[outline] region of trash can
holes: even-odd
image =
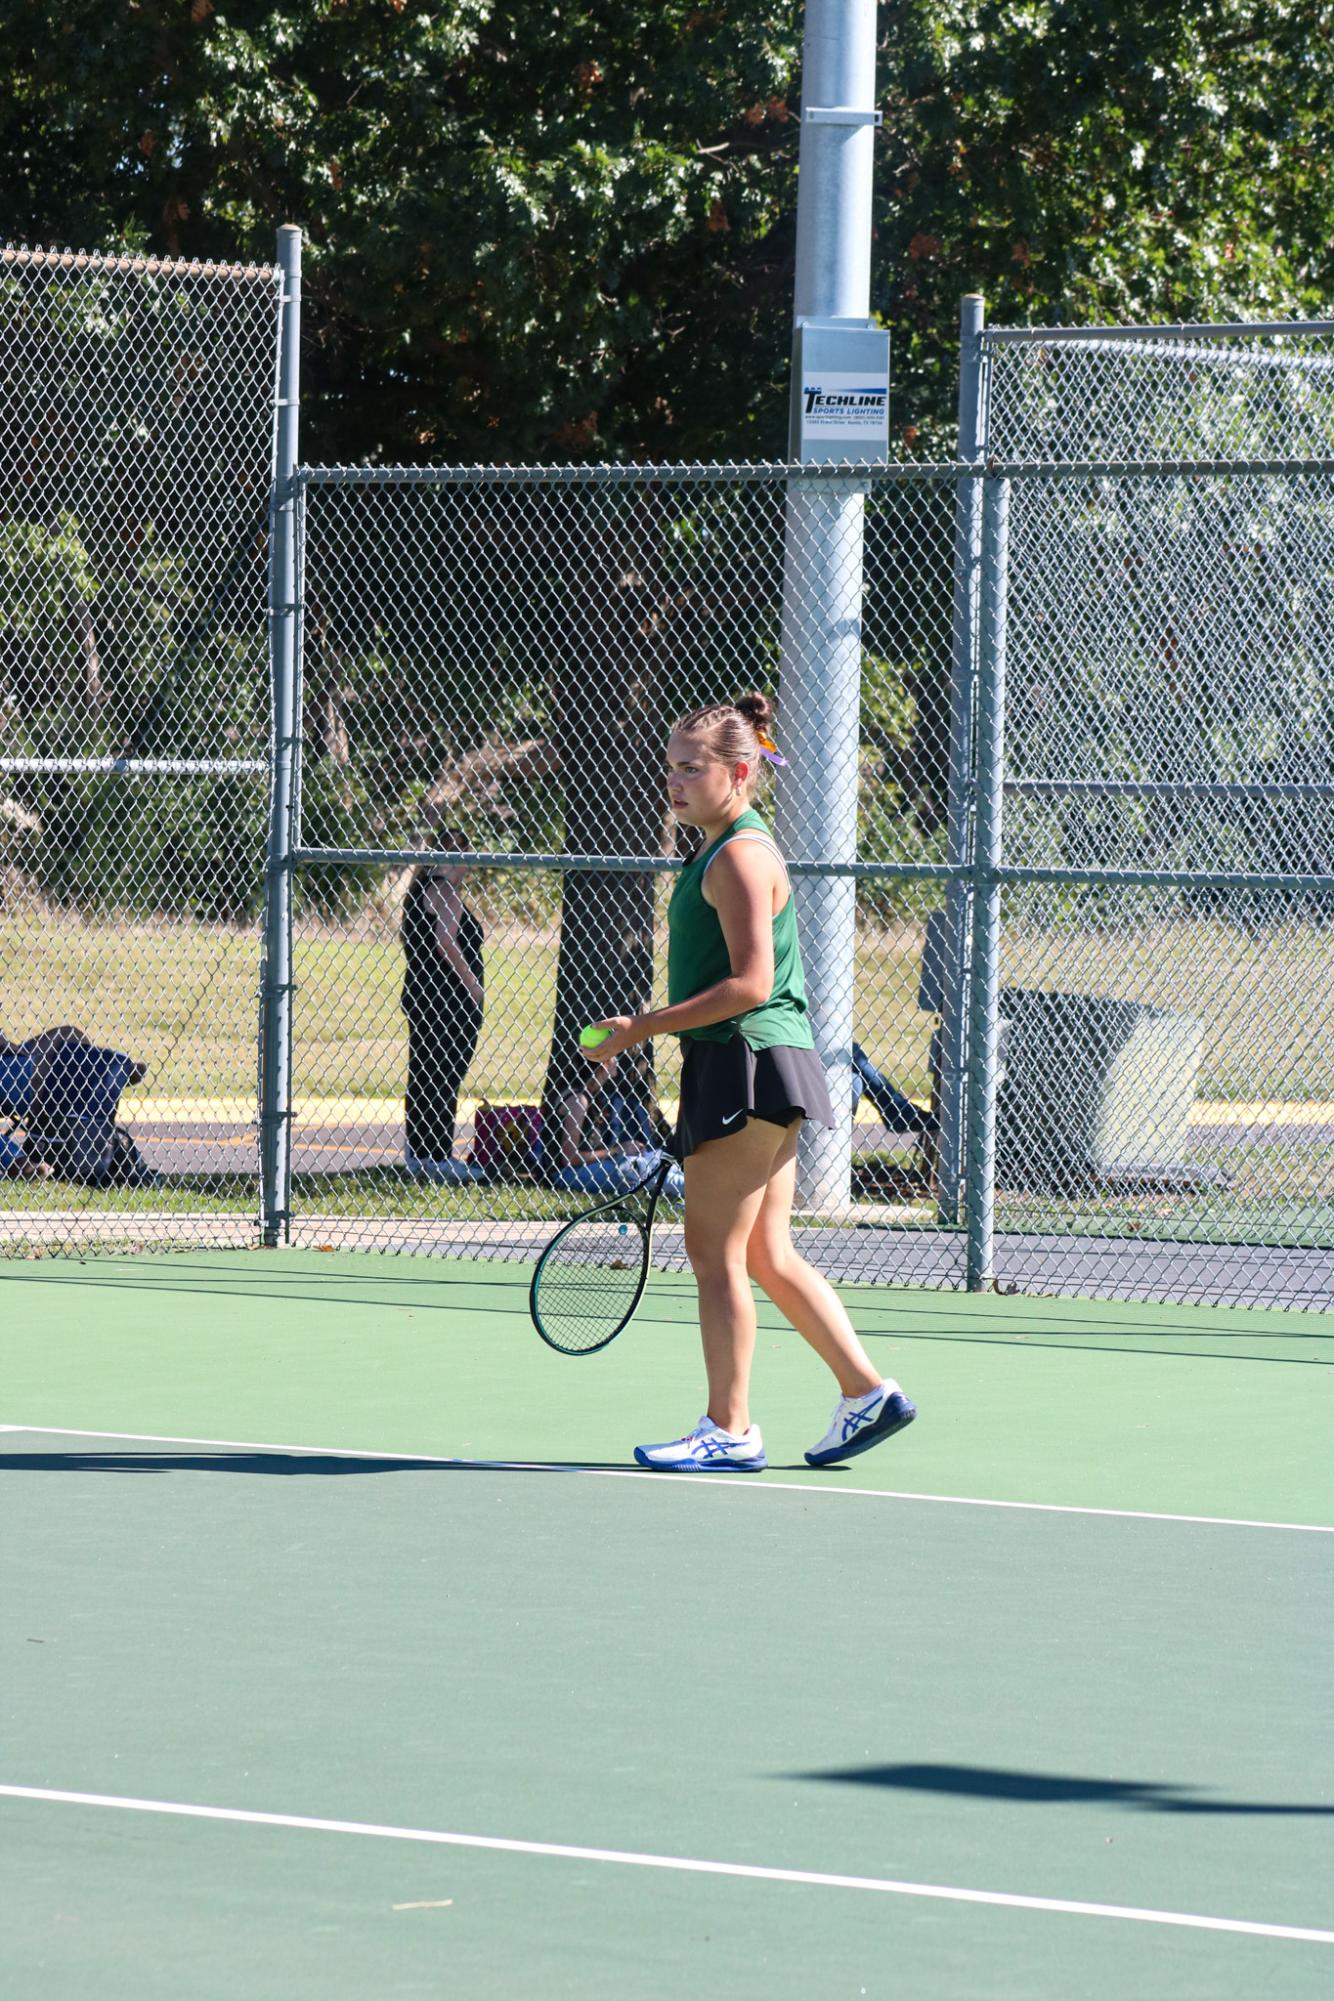
[[[1199,1175],[1183,1163],[1189,1117],[1196,1095],[1204,1031],[1198,1018],[1127,1000],[1066,992],[1003,988],[998,1009],[1008,1028],[1006,1065],[997,1103],[996,1182],[1003,1188],[1062,1191],[1093,1183],[1182,1183]]]

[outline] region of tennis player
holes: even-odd
[[[659,1033],[679,1035],[684,1056],[676,1147],[685,1169],[685,1247],[696,1280],[708,1395],[707,1412],[684,1437],[635,1449],[635,1461],[648,1468],[682,1472],[760,1471],[767,1463],[760,1429],[750,1420],[749,1385],[756,1330],[752,1278],[831,1369],[841,1393],[827,1432],[804,1456],[812,1467],[844,1461],[904,1428],[918,1413],[896,1382],[879,1376],[831,1285],[794,1249],[790,1231],[798,1137],[803,1119],[834,1125],[823,1069],[812,1041],[790,882],[781,856],[752,799],[764,762],[783,764],[771,737],[772,711],[766,696],[748,693],[735,702],[696,710],[673,725],[667,748],[667,790],[673,812],[683,824],[700,829],[704,845],[679,876],[669,907],[668,1007],[597,1024],[613,1031],[587,1058],[605,1062]]]

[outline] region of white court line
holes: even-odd
[[[1087,1916],[1334,1945],[1334,1931],[1150,1909],[864,1877],[431,1830],[1,1784],[2,1797],[387,1839],[828,1888],[836,1888],[973,1904]]]
[[[457,1458],[407,1451],[387,1451],[137,1433],[1,1423],[0,1431],[132,1442],[201,1446],[219,1449],[400,1462],[482,1470],[547,1471],[585,1476],[648,1481],[655,1485],[697,1490],[702,1487],[745,1488],[826,1496],[831,1495],[1090,1516],[1334,1535],[1334,1526],[1106,1508],[930,1494],[901,1490],[862,1489],[817,1482],[788,1482],[758,1479],[669,1476],[647,1470],[568,1465],[557,1462]]]

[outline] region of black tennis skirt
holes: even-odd
[[[685,1041],[680,1106],[674,1152],[681,1161],[703,1143],[734,1133],[750,1117],[785,1127],[797,1119],[807,1119],[831,1128],[835,1123],[820,1057],[810,1048],[783,1046],[752,1050],[739,1033],[724,1042]]]

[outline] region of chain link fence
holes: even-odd
[[[237,1243],[252,1241],[255,1179],[256,974],[270,755],[265,595],[278,294],[273,270],[9,248],[0,257],[0,994],[0,1133],[5,1132],[0,1234],[11,1249],[135,1242],[158,1236]],[[138,1144],[107,1159],[105,1133],[121,1091]]]
[[[995,1272],[1021,1289],[1073,1290],[1084,1275],[1101,1290],[1325,1304],[1334,1278],[1334,1072],[1331,643],[1334,579],[1334,327],[1039,331],[992,329],[982,337],[986,451],[1006,461],[1165,462],[1136,473],[1014,479],[1008,531],[1004,815],[1000,1004],[1012,1052],[998,1102]]]
[[[667,1135],[675,1115],[677,1054],[668,1041],[595,1091],[573,1043],[584,1021],[665,1000],[665,903],[680,845],[666,809],[662,760],[671,719],[717,697],[778,684],[782,642],[800,645],[804,601],[784,600],[790,473],[784,466],[567,471],[311,471],[304,474],[305,740],[299,807],[294,1103],[323,1103],[335,1117],[294,1127],[292,1230],[298,1239],[410,1244],[476,1254],[535,1244],[574,1194],[610,1183],[608,1150],[641,1153]],[[929,1020],[916,1006],[924,914],[940,896],[951,635],[954,479],[850,480],[846,474],[812,480],[811,500],[834,518],[860,605],[857,700],[838,731],[816,689],[781,703],[784,776],[848,773],[854,813],[844,862],[861,921],[843,926],[847,985],[856,991],[858,1073],[845,1062],[844,1103],[863,1085],[854,1159],[843,1166],[842,1221],[868,1221],[907,1194],[928,1195],[920,1141],[930,1121]],[[452,849],[467,853],[466,878],[436,884],[437,921],[467,953],[474,918],[485,932],[482,1020],[461,968],[401,1008],[406,955],[428,887],[419,849],[450,879]],[[430,1079],[433,1043],[455,1050],[437,1069],[457,1127],[404,1119],[405,1039]],[[829,877],[797,866],[798,896],[827,900]],[[801,824],[780,792],[778,826],[800,858]],[[445,1158],[434,1180],[404,1163]]]
[[[863,483],[860,713],[854,745],[831,742],[819,710],[782,704],[784,752],[822,775],[851,750],[858,777],[857,914],[852,949],[860,1101],[847,1194],[819,1222],[821,1255],[851,1276],[1168,1296],[1319,1300],[1328,1288],[1331,1075],[1327,719],[1303,697],[1327,682],[1329,472],[1051,472],[1021,467],[987,483],[1005,498],[1006,548],[989,556],[1005,616],[1004,702],[995,719],[1001,790],[994,853],[947,864],[958,469],[899,469]],[[570,1050],[580,1021],[660,999],[671,833],[662,809],[660,742],[671,717],[718,690],[778,683],[788,468],[628,473],[309,474],[305,563],[308,603],[350,714],[370,685],[391,727],[324,731],[317,840],[311,837],[309,752],[300,848],[303,879],[331,905],[383,851],[398,848],[399,878],[357,937],[358,1004],[347,1004],[348,971],[328,985],[325,1016],[298,1021],[298,1061],[349,1074],[338,1027],[378,1020],[379,1094],[297,1145],[296,1236],[315,1242],[335,1218],[352,1240],[507,1255],[536,1243],[561,1205],[532,1143],[585,1074]],[[449,862],[434,832],[447,820],[456,846],[498,864],[473,875],[465,899],[486,924],[487,1003],[450,1160],[481,1169],[428,1200],[401,1166],[401,914],[414,840]],[[973,1122],[992,1126],[995,1192],[985,1248],[969,1248],[969,1211],[945,1213],[940,1191],[941,1017],[976,1002],[974,965],[944,924],[947,881],[995,891],[998,1061],[990,1079],[978,1069],[986,1006],[967,1027]],[[673,1115],[674,1056],[664,1049],[579,1151],[652,1138]],[[312,967],[331,934],[311,909],[297,957]],[[482,573],[493,626],[480,632],[472,595]],[[801,876],[798,893],[828,896],[831,871]],[[970,645],[981,654],[987,625],[974,589]],[[317,982],[298,969],[299,1007],[313,1006]],[[337,1094],[302,1067],[296,1092]]]
[[[20,253],[4,262],[0,423],[12,432],[0,526],[4,1032],[13,1044],[62,1024],[149,1068],[120,1104],[142,1159],[112,1187],[11,1173],[0,1195],[7,1247],[276,1242],[526,1258],[561,1218],[663,1142],[674,1119],[679,1059],[671,1039],[593,1082],[573,1044],[584,1021],[665,999],[665,905],[683,845],[663,806],[663,739],[676,714],[753,686],[776,694],[783,769],[767,801],[793,865],[817,1032],[844,1129],[803,1155],[801,1232],[842,1278],[1158,1298],[1324,1304],[1334,1275],[1330,621],[1334,382],[1330,330],[979,331],[965,347],[966,464],[935,467],[304,469],[273,489],[291,517],[296,587],[271,590],[275,618],[299,625],[274,740],[264,594],[284,291],[279,274]],[[26,1142],[21,1049],[0,1057],[15,1152]],[[290,807],[269,780],[292,759]],[[684,1262],[670,1213],[661,1255]]]
[[[1250,461],[1321,460],[1334,451],[1334,323],[1239,323],[1230,325],[1099,328],[979,328],[976,336],[982,373],[982,433],[987,452],[1005,461],[1024,463]]]

